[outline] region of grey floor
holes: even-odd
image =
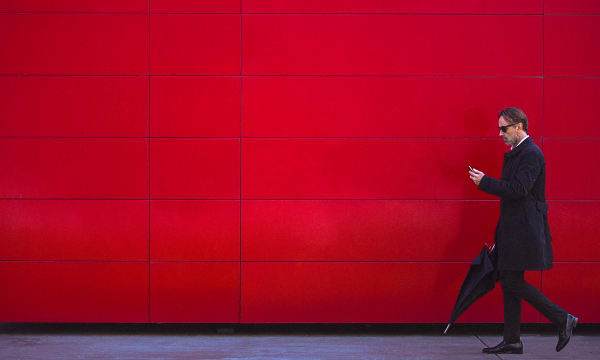
[[[600,332],[593,330],[574,335],[569,345],[560,353],[555,353],[556,336],[549,331],[534,331],[524,332],[522,339],[525,351],[524,355],[487,355],[481,353],[482,347],[494,345],[501,340],[498,329],[481,328],[475,325],[459,329],[449,336],[440,336],[437,328],[418,326],[387,327],[353,326],[324,327],[320,326],[285,327],[231,328],[157,325],[149,327],[120,325],[26,324],[0,324],[0,359],[196,359],[461,359],[465,360],[476,359],[600,359]]]

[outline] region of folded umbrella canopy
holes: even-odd
[[[453,310],[448,324],[444,332],[445,335],[450,327],[463,312],[477,300],[494,288],[498,278],[496,270],[495,272],[496,255],[495,245],[490,251],[486,244],[471,264],[469,270],[460,290]]]

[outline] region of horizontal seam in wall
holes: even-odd
[[[586,200],[568,199],[548,199],[545,201],[550,202],[599,202],[600,200]]]
[[[310,15],[334,15],[385,16],[599,16],[600,13],[545,13],[541,12],[537,13],[516,13],[506,12],[488,13],[466,12],[450,12],[446,13],[434,12],[404,12],[400,11],[380,12],[238,12],[179,12],[151,11],[149,14],[148,11],[96,11],[1,11],[0,15],[146,15],[231,15],[235,16],[244,15]]]
[[[446,141],[498,141],[497,137],[240,137],[161,137],[156,136],[152,137],[147,137],[143,136],[137,137],[114,137],[55,136],[21,136],[16,135],[12,136],[0,136],[0,140],[14,139],[41,140],[65,140],[69,139],[74,140],[87,140],[92,141],[96,140],[100,141],[105,140],[139,140],[154,139],[158,140],[162,139],[167,140],[237,140],[235,141],[244,140],[304,140],[308,141],[315,140],[323,140],[339,141],[348,140],[371,140],[394,141],[406,140],[415,141],[437,141],[441,140]],[[584,141],[595,142],[600,141],[600,138],[563,138],[551,137],[541,138],[533,137],[534,140]]]
[[[151,12],[151,15],[227,15],[260,16],[262,15],[275,16],[316,15],[321,16],[543,16],[543,13],[511,13],[507,12],[503,13],[474,13],[464,12],[450,13],[428,12],[403,12],[398,12],[260,12],[226,13],[185,12]],[[589,15],[587,14],[573,14],[576,15]],[[569,14],[560,14],[563,15],[571,15]]]
[[[249,201],[392,201],[415,202],[497,202],[500,200],[494,199],[420,199],[398,198],[244,198],[240,200],[239,197],[226,199],[220,198],[153,198],[149,199],[145,198],[59,198],[0,198],[0,201],[90,201],[226,201],[230,202]],[[546,202],[600,202],[598,199],[547,199]]]
[[[142,260],[87,260],[83,259],[75,260],[67,260],[69,259],[61,260],[24,260],[4,259],[0,259],[0,262],[40,262],[53,263],[57,262],[70,263],[76,262],[95,263],[131,263],[148,264],[148,259]]]
[[[137,15],[149,16],[147,11],[141,12],[134,11],[130,12],[124,11],[121,12],[101,11],[96,12],[92,11],[11,11],[13,12],[5,11],[0,11],[0,15]]]
[[[453,261],[449,261],[421,260],[422,261],[415,260],[242,260],[241,263],[404,263],[415,264],[419,263],[438,264],[470,264],[473,260]]]
[[[136,263],[140,264],[157,263],[171,263],[175,262],[177,263],[181,262],[192,263],[232,263],[237,264],[241,261],[237,260],[196,260],[192,261],[186,260],[174,260],[170,261],[162,260],[119,260],[92,260],[80,259],[74,260],[70,259],[62,260],[14,260],[0,259],[0,263],[4,262],[6,263],[11,262],[20,263],[27,262],[50,263]]]
[[[258,79],[265,78],[355,78],[415,78],[442,79],[483,79],[487,78],[496,79],[531,79],[554,78],[570,78],[574,79],[587,78],[593,79],[600,78],[600,75],[458,75],[404,74],[248,74],[244,75],[218,74],[61,74],[39,73],[6,73],[0,75],[0,77],[90,77],[98,78],[119,77],[147,78],[150,77],[171,77],[226,78],[254,78]]]
[[[545,137],[542,139],[547,140],[586,140],[595,141],[600,140],[600,138],[580,138],[566,137],[562,138],[556,137]]]
[[[237,198],[220,199],[202,198],[158,198],[154,199],[136,198],[125,199],[119,198],[0,198],[0,201],[4,200],[9,201],[21,200],[26,201],[36,201],[40,200],[51,201],[127,201],[212,201],[294,201],[420,201],[443,202],[496,202],[500,200],[476,199],[398,199],[388,198],[390,199],[376,198],[372,199],[366,198],[336,198],[332,199],[326,198],[258,198],[241,199]],[[600,201],[600,200],[589,200],[592,201]]]
[[[295,78],[453,78],[458,79],[481,78],[499,78],[540,79],[545,76],[539,75],[466,75],[459,74],[455,75],[433,74],[247,74],[241,75],[237,74],[76,74],[44,73],[1,73],[0,77],[141,77],[145,78],[150,77],[197,77],[252,78],[280,78],[284,77]],[[557,75],[557,77],[600,77],[592,75],[567,75],[561,76]]]
[[[400,260],[321,260],[243,260],[228,261],[208,260],[150,260],[149,263],[229,263],[236,264],[241,262],[244,263],[410,263],[453,264],[466,264],[471,263],[471,260],[457,261],[422,261],[408,260],[404,261]],[[129,261],[113,260],[0,260],[0,262],[13,262],[17,263],[30,262],[55,263],[132,263],[147,264],[149,260],[133,260]]]
[[[473,260],[465,260],[450,261],[438,260],[420,260],[422,261],[414,260],[242,260],[241,263],[391,263],[414,264],[471,264]],[[554,261],[554,264],[561,263],[589,263],[591,264],[600,263],[600,261],[574,261],[564,262]]]
[[[14,201],[18,200],[27,201],[41,201],[39,200],[48,201],[147,201],[150,199],[145,198],[0,198],[0,201],[4,200],[7,201]],[[211,200],[210,198],[205,200]],[[223,198],[218,200],[224,200]]]
[[[233,264],[242,263],[381,263],[422,264],[470,264],[473,260],[459,260],[455,261],[435,260],[240,260],[151,260],[87,260],[83,259],[73,260],[22,260],[0,259],[0,263],[22,263],[27,262],[50,263],[136,263],[140,264],[155,263],[229,263]],[[554,261],[554,264],[600,264],[600,261],[594,260],[583,260],[579,261]]]
[[[226,261],[204,261],[200,260],[196,261],[186,260],[152,260],[151,263],[179,263],[183,262],[188,263],[212,263],[216,262],[229,263],[297,263],[445,263],[452,264],[459,263],[457,264],[471,263],[473,260],[455,261],[448,261],[424,260],[420,261],[412,260],[248,260]]]
[[[151,15],[229,15],[234,16],[247,15],[251,16],[256,15],[282,16],[295,15],[321,15],[344,16],[350,15],[355,16],[541,16],[545,14],[541,13],[512,13],[508,12],[488,13],[466,12],[447,13],[433,12],[370,12],[238,12],[203,12],[151,11],[151,13],[138,11],[1,11],[0,15],[142,15],[146,16]],[[554,14],[557,15],[590,15],[588,14]]]

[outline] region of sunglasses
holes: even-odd
[[[516,122],[518,123],[515,123],[503,126],[499,126],[498,129],[504,133],[506,133],[509,127],[519,124],[521,122]]]

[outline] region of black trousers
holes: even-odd
[[[528,302],[550,321],[559,329],[565,328],[567,312],[563,309],[549,300],[541,291],[524,280],[524,271],[502,271],[499,273],[500,281],[502,286],[504,303],[504,341],[511,343],[520,341],[520,328],[522,299]]]

